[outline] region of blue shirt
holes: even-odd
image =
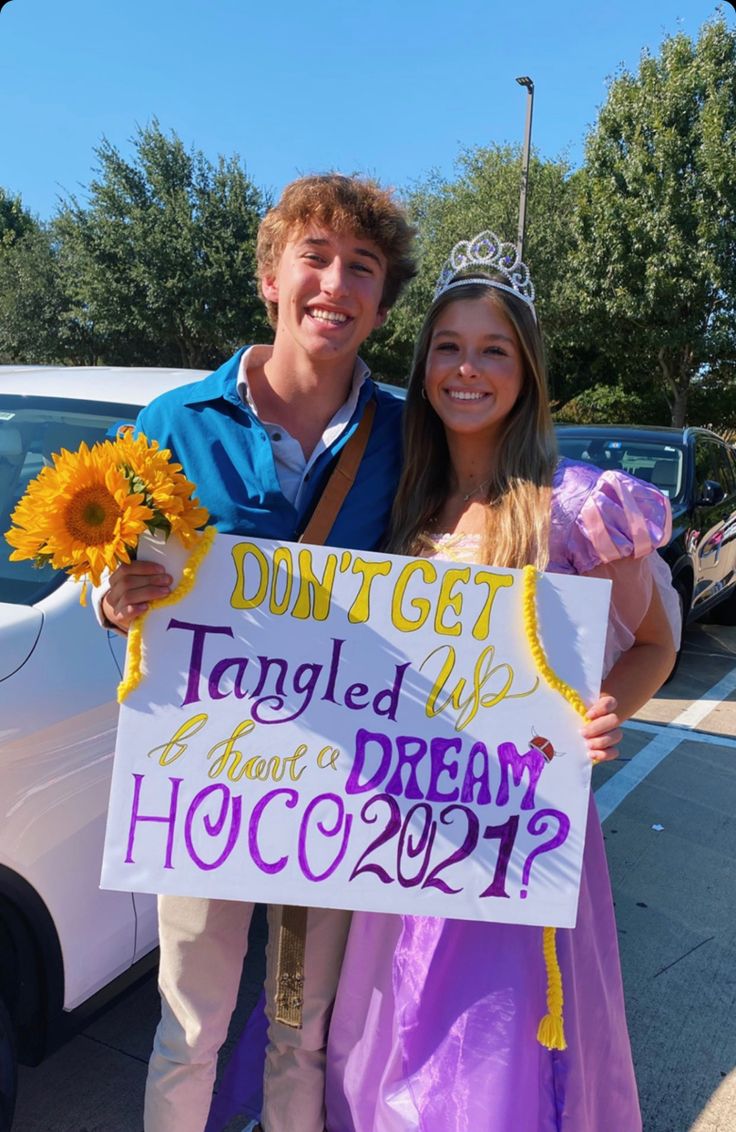
[[[296,541],[307,523],[335,464],[335,458],[356,429],[368,399],[375,395],[377,408],[369,441],[355,480],[327,540],[328,545],[364,549],[375,549],[385,532],[400,470],[402,401],[367,381],[362,386],[355,411],[347,427],[319,456],[310,471],[308,483],[295,506],[282,495],[268,434],[250,407],[242,402],[236,388],[242,350],[202,381],[167,392],[150,403],[138,416],[137,429],[167,448],[182,465],[185,475],[196,484],[198,498],[210,513],[211,521],[224,533]]]

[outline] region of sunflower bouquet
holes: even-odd
[[[171,460],[171,452],[128,428],[114,440],[107,440],[90,447],[83,443],[75,453],[63,449],[29,484],[11,516],[12,527],[4,536],[13,549],[10,560],[31,560],[39,567],[49,564],[84,583],[81,599],[84,605],[87,583],[98,585],[105,570],[132,561],[141,535],[150,531],[176,535],[187,548],[193,546],[209,516],[194,495],[195,486],[183,476],[181,465]]]

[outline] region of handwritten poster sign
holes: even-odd
[[[568,702],[539,676],[524,630],[521,571],[218,535],[186,597],[152,612],[144,624],[145,676],[121,708],[103,871],[105,888],[419,914],[569,927],[575,923],[591,768],[579,730],[581,721]],[[590,702],[598,693],[610,583],[555,575],[538,578],[536,600],[543,647],[554,672]],[[178,550],[148,546],[144,556],[160,555],[176,578]]]

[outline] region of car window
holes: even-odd
[[[654,485],[672,500],[678,500],[684,491],[683,473],[684,465],[683,450],[679,446],[662,442],[641,440],[634,436],[617,435],[613,432],[608,436],[594,435],[587,436],[577,433],[568,437],[561,431],[558,435],[558,444],[561,454],[569,458],[591,463],[603,469],[620,469]]]
[[[736,488],[734,480],[734,474],[726,445],[718,441],[699,435],[696,439],[695,460],[696,484],[696,495],[700,496],[706,481],[712,481],[720,485],[726,495],[732,494]]]
[[[718,444],[718,480],[723,487],[727,495],[733,495],[736,490],[736,480],[730,452],[728,448],[725,444]]]
[[[63,448],[75,451],[83,441],[91,446],[113,432],[117,424],[134,420],[138,410],[135,406],[54,398],[41,398],[1,395],[0,403],[0,534],[8,530],[12,512],[30,480]],[[11,548],[3,538],[0,543],[0,603],[33,604],[63,581],[63,576],[49,566],[36,569],[30,561],[10,562]]]

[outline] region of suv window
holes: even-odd
[[[83,441],[90,446],[104,439],[117,424],[135,420],[138,408],[128,405],[55,398],[42,398],[2,395],[0,399],[0,535],[10,527],[10,516],[30,480],[63,448],[75,451]],[[30,561],[10,562],[11,547],[1,538],[0,543],[0,603],[33,604],[63,581],[64,575],[48,566],[36,569]]]
[[[719,453],[718,458],[719,480],[724,488],[727,495],[732,495],[736,490],[736,479],[734,475],[734,470],[730,452],[727,445],[718,445]]]
[[[696,440],[695,455],[696,497],[700,497],[704,485],[707,480],[719,483],[723,490],[725,495],[732,495],[736,490],[736,480],[729,450],[725,444],[714,439],[698,436]]]
[[[643,440],[635,436],[617,435],[612,429],[610,435],[582,435],[566,436],[564,432],[558,433],[558,444],[561,455],[574,459],[592,463],[603,469],[613,468],[622,470],[655,486],[672,500],[678,499],[684,491],[683,475],[684,457],[682,448],[674,444]]]

